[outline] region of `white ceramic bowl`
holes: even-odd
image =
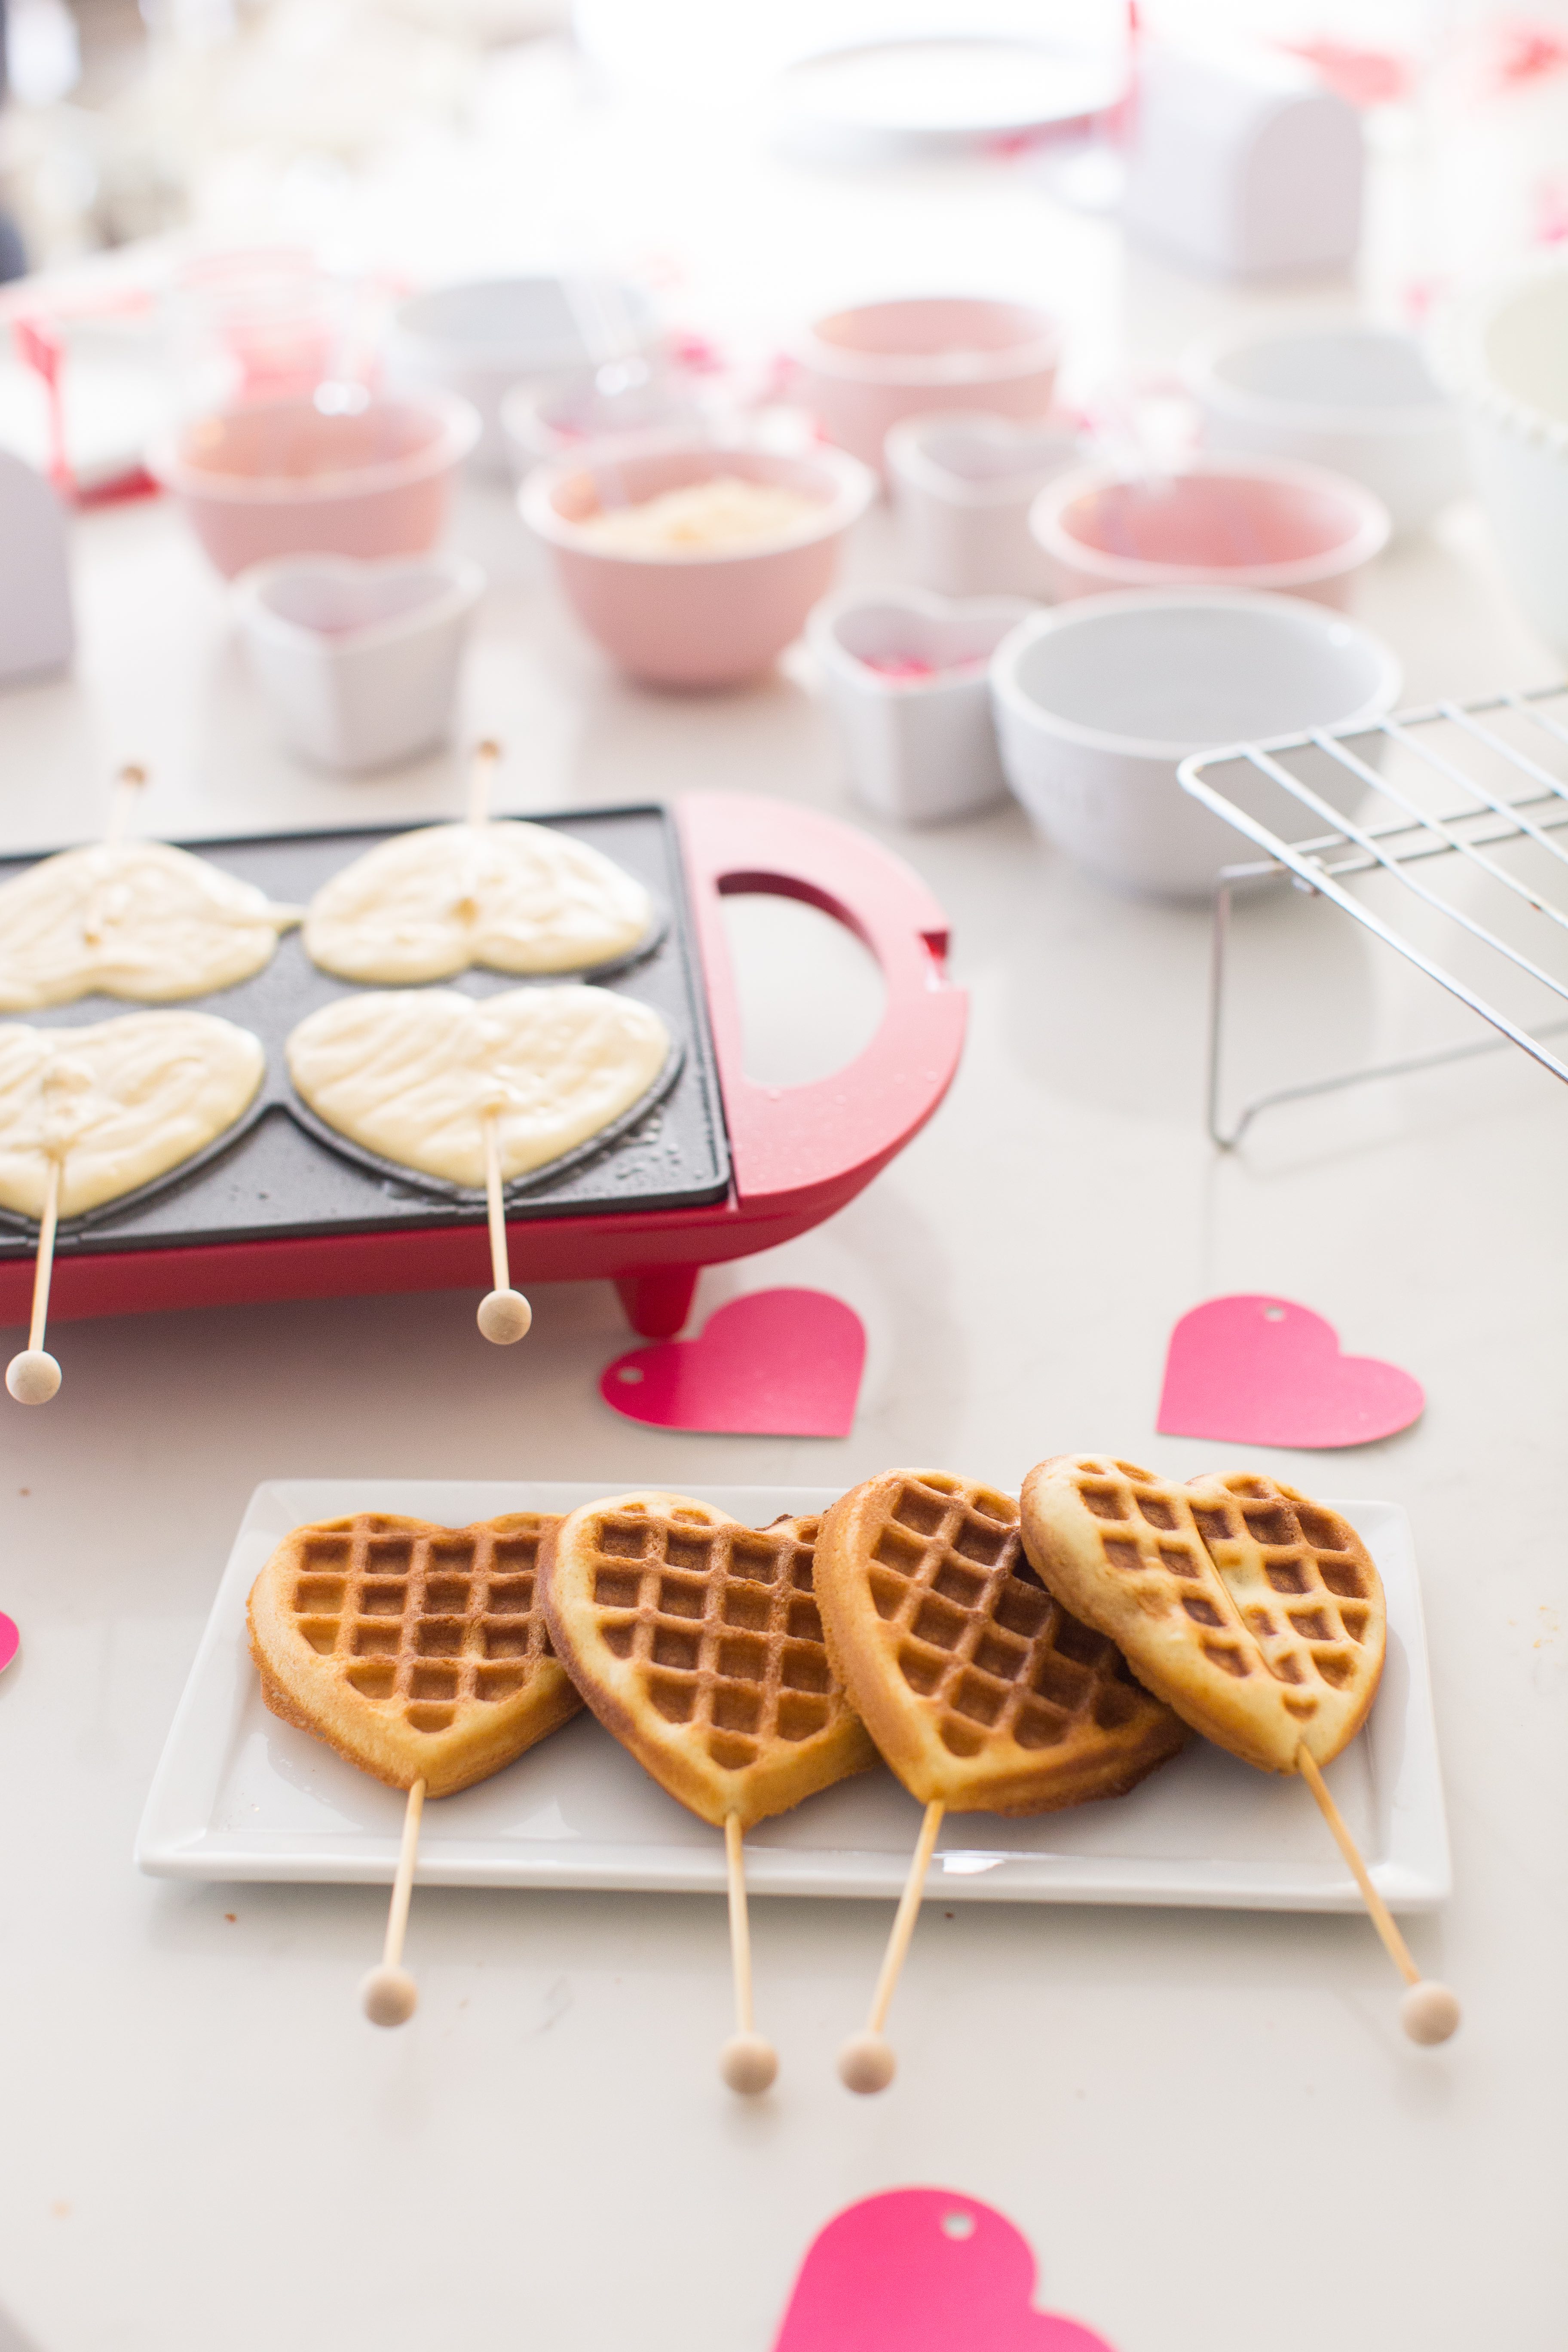
[[[1192,346],[1183,358],[1182,376],[1202,412],[1204,446],[1211,452],[1279,457],[1330,467],[1360,482],[1385,504],[1396,533],[1420,529],[1468,486],[1468,472],[1461,416],[1434,378],[1418,341],[1406,333],[1351,320],[1236,330]]]
[[[324,768],[350,772],[391,767],[434,750],[450,732],[461,654],[469,621],[486,583],[479,566],[462,558],[435,554],[414,560],[363,562],[342,558],[303,556],[256,566],[236,580],[231,592],[251,667],[288,747]]]
[[[1142,591],[1184,585],[1289,593],[1343,607],[1357,575],[1389,541],[1387,509],[1361,484],[1324,468],[1274,458],[1205,457],[1161,472],[1133,474],[1115,466],[1087,466],[1054,478],[1038,495],[1030,511],[1030,529],[1049,559],[1058,594],[1069,598],[1115,590]]]
[[[950,296],[879,301],[822,316],[797,338],[791,354],[803,375],[802,402],[820,417],[830,441],[880,470],[885,439],[889,428],[908,416],[940,409],[984,410],[1016,416],[1042,417],[1049,409],[1061,347],[1061,329],[1052,315],[1028,305],[983,298]]]
[[[993,597],[954,602],[907,590],[844,590],[816,608],[806,634],[817,660],[823,690],[846,747],[852,787],[861,801],[880,814],[909,824],[942,822],[973,814],[1006,797],[991,709],[987,664],[997,645],[1032,608],[1022,598]]]
[[[584,627],[625,671],[651,684],[700,688],[728,687],[758,676],[800,635],[809,612],[832,584],[842,540],[876,496],[876,477],[844,452],[822,445],[785,453],[766,436],[736,432],[673,440],[659,436],[589,445],[571,462],[536,469],[518,493],[522,519],[551,551],[559,581]],[[583,528],[610,503],[641,504],[668,490],[727,475],[787,486],[820,502],[820,510],[785,536],[706,553],[626,549],[605,544]]]
[[[1474,298],[1450,320],[1441,347],[1441,365],[1466,414],[1475,475],[1488,519],[1521,602],[1533,625],[1558,652],[1568,656],[1568,265],[1560,260],[1531,270]]]
[[[672,433],[685,438],[703,427],[703,414],[688,380],[656,365],[616,390],[602,389],[595,372],[579,369],[567,375],[521,382],[509,389],[500,404],[500,423],[513,475],[519,484],[540,464],[567,462],[589,442]]]
[[[1005,593],[1040,599],[1051,586],[1050,562],[1028,528],[1032,500],[1047,481],[1083,460],[1083,437],[1066,416],[1027,422],[982,411],[939,412],[908,419],[889,432],[885,446],[887,467],[911,571],[922,586],[950,596]]]
[[[661,344],[661,331],[650,302],[637,288],[598,278],[539,275],[459,282],[425,291],[401,303],[395,315],[387,352],[388,380],[395,386],[438,389],[459,394],[478,411],[482,425],[474,461],[484,470],[504,474],[509,460],[499,413],[504,394],[522,378],[559,380],[610,360],[650,359]]]
[[[997,649],[990,677],[1004,768],[1014,791],[1042,831],[1079,864],[1110,886],[1143,896],[1189,898],[1211,893],[1220,868],[1249,855],[1244,837],[1182,791],[1175,773],[1180,761],[1195,751],[1322,728],[1369,723],[1394,707],[1402,676],[1394,655],[1359,625],[1301,598],[1241,592],[1191,590],[1086,598],[1026,619]]]

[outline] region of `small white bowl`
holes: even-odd
[[[1355,624],[1299,597],[1219,590],[1180,590],[1169,593],[1119,593],[1074,602],[1024,621],[997,649],[990,672],[1003,764],[1012,788],[1042,832],[1084,867],[1116,888],[1158,898],[1210,895],[1221,868],[1249,855],[1244,837],[1182,791],[1175,773],[1182,760],[1197,751],[1306,730],[1370,724],[1394,706],[1403,681],[1399,664],[1386,646]]]
[[[403,301],[395,314],[387,352],[388,378],[395,386],[433,387],[459,394],[479,412],[482,430],[473,457],[480,470],[504,474],[508,469],[507,447],[500,419],[500,404],[508,389],[523,378],[558,380],[608,361],[649,360],[662,343],[661,331],[650,302],[638,288],[599,278],[539,275],[458,282],[430,289]]]
[[[1521,603],[1536,631],[1559,653],[1568,656],[1568,265],[1556,259],[1532,267],[1466,301],[1447,321],[1440,347],[1442,370],[1464,408],[1477,482],[1487,517]]]
[[[1050,562],[1028,528],[1029,510],[1036,495],[1055,476],[1083,461],[1084,439],[1068,418],[1019,422],[994,412],[939,412],[908,419],[887,434],[886,464],[912,572],[923,586],[951,596],[1008,593],[1038,600],[1050,593]]]
[[[704,415],[688,380],[663,367],[652,367],[615,389],[601,388],[596,373],[587,371],[513,384],[500,404],[500,421],[514,478],[519,484],[539,465],[568,462],[589,442],[675,433],[685,437],[704,425]]]
[[[1386,505],[1395,532],[1417,530],[1468,487],[1462,419],[1433,377],[1419,342],[1410,334],[1351,320],[1236,330],[1196,343],[1183,357],[1181,375],[1203,413],[1203,446],[1210,451],[1280,457],[1329,467],[1359,481]]]
[[[954,603],[916,592],[847,590],[828,599],[811,614],[806,635],[818,661],[825,694],[844,739],[852,786],[860,801],[879,814],[909,824],[936,823],[970,815],[1005,798],[1007,790],[996,747],[988,679],[989,658],[1000,642],[1033,608],[1021,598],[997,597]]]
[[[393,766],[436,749],[450,732],[460,659],[468,623],[486,584],[483,572],[464,558],[433,555],[415,560],[363,562],[343,558],[305,556],[258,565],[239,575],[231,591],[252,668],[288,747],[323,767],[348,773]]]

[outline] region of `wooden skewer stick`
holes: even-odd
[[[743,1853],[743,1831],[739,1816],[731,1812],[726,1819],[724,1828],[728,1880],[729,1913],[735,1997],[736,2032],[721,2051],[720,2070],[726,2085],[738,2094],[753,2096],[768,2089],[777,2075],[778,2059],[773,2045],[754,2031],[751,1952]]]
[[[360,2000],[366,2017],[375,2025],[390,2028],[405,2022],[417,2006],[417,1989],[413,1977],[401,1966],[426,1784],[421,1777],[408,1790],[398,1864],[391,1896],[382,1963],[361,1980]]]
[[[50,1159],[37,1252],[28,1346],[11,1360],[5,1376],[6,1388],[15,1400],[28,1405],[48,1402],[61,1387],[61,1371],[57,1360],[44,1349],[63,1164],[58,1156]]]
[[[481,829],[488,823],[489,802],[495,771],[501,758],[501,747],[495,740],[486,739],[477,744],[469,772],[466,823],[474,830]]]
[[[476,1317],[481,1335],[497,1345],[511,1345],[525,1337],[531,1325],[531,1308],[527,1298],[511,1287],[510,1283],[496,1110],[487,1113],[484,1123],[487,1198],[493,1286],[479,1304]]]
[[[137,763],[126,763],[119,772],[108,821],[102,839],[110,843],[118,842],[126,833],[139,796],[147,781],[147,771]]]
[[[838,2070],[842,2082],[854,2092],[868,2094],[882,2090],[892,2080],[897,2060],[883,2031],[920,1911],[926,1876],[946,1808],[941,1800],[927,1804],[921,1829],[887,1948],[865,2031],[846,2042],[839,2053]]]
[[[1424,1979],[1391,1913],[1370,1876],[1362,1855],[1328,1789],[1316,1761],[1303,1744],[1298,1750],[1297,1763],[1343,1857],[1353,1874],[1375,1929],[1408,1988],[1400,2006],[1401,2023],[1408,2038],[1426,2045],[1448,2040],[1460,2022],[1460,2003],[1449,1989],[1435,1980]]]

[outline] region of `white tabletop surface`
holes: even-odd
[[[465,726],[505,738],[504,800],[522,811],[710,788],[772,793],[864,824],[920,868],[948,908],[973,1021],[958,1084],[932,1126],[847,1212],[790,1246],[704,1276],[698,1308],[779,1282],[822,1286],[857,1307],[870,1347],[856,1430],[840,1443],[668,1435],[616,1420],[595,1388],[626,1331],[607,1284],[543,1288],[525,1346],[485,1349],[466,1294],[281,1306],[59,1326],[65,1388],[45,1412],[5,1406],[0,1593],[24,1643],[0,1690],[6,1822],[0,1924],[11,2054],[0,2109],[0,2305],[37,2352],[195,2352],[525,2342],[543,2352],[767,2352],[800,2254],[835,2209],[888,2186],[937,2182],[1000,2205],[1039,2252],[1042,2304],[1092,2322],[1119,2352],[1347,2352],[1561,2342],[1563,1802],[1568,1747],[1560,1494],[1568,1102],[1515,1055],[1272,1117],[1238,1156],[1216,1155],[1200,1118],[1207,919],[1107,897],[1044,847],[1012,806],[953,830],[903,835],[858,815],[800,651],[754,689],[705,699],[643,693],[616,678],[556,608],[499,497],[472,492],[456,534],[493,572],[465,687]],[[834,2078],[835,2047],[863,2014],[889,1919],[878,1903],[771,1900],[753,1913],[760,2020],[784,2055],[776,2093],[747,2106],[716,2079],[731,1997],[724,1912],[716,1898],[416,1891],[409,1942],[422,2007],[398,2035],[360,2019],[353,1987],[379,1948],[385,1900],[374,1888],[154,1883],[132,1865],[136,1822],[237,1526],[258,1480],[344,1475],[843,1485],[891,1463],[925,1463],[1011,1485],[1043,1453],[1103,1446],[1180,1475],[1230,1461],[1407,1507],[1423,1577],[1457,1877],[1447,1913],[1409,1923],[1417,1958],[1464,1998],[1463,2033],[1437,2053],[1401,2040],[1393,1971],[1361,1917],[930,1904],[893,2013],[901,2074],[881,2101],[855,2102]],[[102,512],[76,526],[81,654],[72,678],[0,699],[0,835],[13,846],[90,834],[118,758],[151,764],[146,826],[177,835],[458,810],[455,756],[377,782],[323,781],[277,751],[230,639],[222,592],[170,513],[154,503]],[[1263,1454],[1152,1433],[1166,1334],[1200,1298],[1255,1287],[1300,1299],[1427,1386],[1417,1427],[1350,1456]],[[1279,1079],[1394,1045],[1397,1018],[1426,1009],[1329,909],[1293,901],[1242,926],[1250,1066]],[[1466,508],[1376,567],[1360,609],[1402,654],[1413,698],[1551,677],[1496,571],[1479,514]],[[740,930],[758,1071],[797,1077],[868,1013],[860,951],[808,914],[772,907]],[[1234,304],[1137,263],[1139,342],[1156,359]],[[1016,245],[1060,218],[1021,183],[982,196],[962,176],[953,204],[1008,205]],[[897,577],[897,544],[876,515],[853,559],[863,577]],[[1071,224],[1079,281],[1112,233]]]

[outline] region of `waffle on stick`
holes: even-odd
[[[648,1490],[601,1500],[571,1513],[544,1541],[540,1562],[543,1607],[553,1645],[595,1715],[674,1798],[725,1833],[738,2031],[721,2054],[721,2071],[732,2090],[763,2091],[776,2074],[776,2055],[753,2028],[742,1839],[748,1827],[875,1763],[876,1751],[831,1672],[814,1593],[815,1518],[782,1519],[762,1531],[746,1528],[718,1509],[676,1495]]]
[[[1075,1618],[1037,1579],[1023,1553],[1016,1501],[985,1486],[932,1471],[891,1471],[857,1486],[826,1514],[817,1550],[817,1589],[830,1659],[886,1761],[927,1811],[865,2031],[843,2047],[838,2070],[849,2089],[876,2092],[891,2080],[895,2059],[882,2031],[918,1913],[926,1872],[946,1810],[1034,1814],[1125,1792],[1180,1748],[1187,1733],[1173,1711],[1138,1686],[1111,1640]]]
[[[1386,1610],[1377,1569],[1349,1522],[1293,1489],[1259,1475],[1204,1475],[1183,1485],[1105,1456],[1064,1456],[1040,1464],[1025,1481],[1022,1507],[1024,1542],[1037,1574],[1064,1604],[1120,1643],[1138,1678],[1200,1733],[1260,1769],[1294,1773],[1303,1748],[1320,1767],[1336,1756],[1362,1727],[1378,1686],[1386,1636]]]
[[[455,1793],[502,1769],[579,1710],[582,1701],[552,1651],[536,1595],[536,1564],[541,1540],[558,1522],[550,1516],[521,1512],[454,1529],[408,1517],[369,1513],[296,1528],[278,1548],[256,1579],[247,1606],[250,1645],[267,1706],[281,1719],[315,1735],[356,1766],[409,1796],[382,1962],[361,1985],[362,2002],[374,2023],[395,2026],[412,2014],[417,1993],[400,1959],[424,1800]]]
[[[1386,1642],[1386,1603],[1375,1564],[1349,1521],[1296,1489],[1258,1474],[1203,1475],[1182,1485],[1111,1456],[1082,1455],[1048,1458],[1027,1475],[1022,1493],[1023,1534],[1028,1556],[1042,1580],[1066,1606],[1119,1643],[1138,1678],[1205,1737],[1258,1769],[1302,1776],[1353,1874],[1380,1937],[1408,1987],[1400,2012],[1406,2033],[1422,2043],[1447,2040],[1459,2022],[1458,2001],[1445,1986],[1423,1979],[1323,1780],[1321,1769],[1345,1748],[1363,1725],[1380,1683]]]

